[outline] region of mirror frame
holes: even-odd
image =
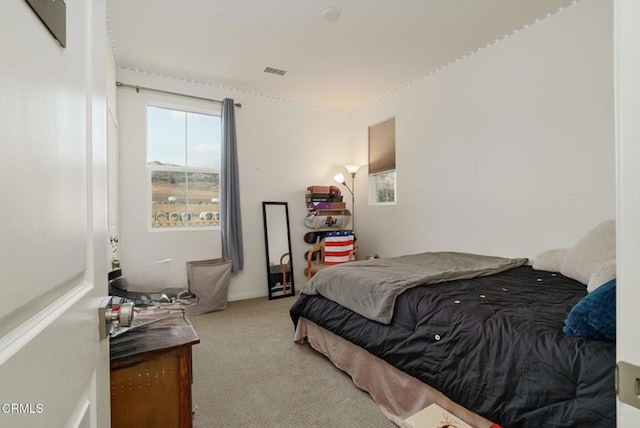
[[[266,263],[267,283],[269,300],[286,297],[295,296],[295,290],[293,259],[291,248],[291,241],[289,221],[288,206],[288,202],[280,202],[262,201],[263,214],[264,232],[265,241]],[[282,283],[282,273],[271,273],[269,246],[269,236],[267,216],[267,206],[271,205],[279,205],[284,207],[287,235],[287,242],[289,258],[289,269],[288,282],[290,282],[290,291],[286,294],[278,292],[272,292],[272,283],[274,284],[278,282]],[[286,291],[285,287],[282,291]]]

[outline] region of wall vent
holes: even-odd
[[[283,76],[288,72],[285,70],[283,70],[271,67],[266,67],[264,70],[264,72],[281,76]]]

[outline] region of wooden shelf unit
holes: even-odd
[[[167,311],[145,310],[134,320],[142,324],[155,318],[154,322],[133,329],[119,336],[110,339],[111,351],[111,426],[121,428],[155,427],[160,428],[192,428],[192,345],[199,343],[198,335],[182,311]]]

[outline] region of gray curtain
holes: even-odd
[[[239,187],[235,118],[234,103],[233,99],[224,98],[222,105],[221,122],[222,135],[220,183],[220,199],[222,246],[222,255],[232,261],[232,272],[243,270],[243,247]]]

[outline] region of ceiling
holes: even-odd
[[[575,3],[570,0],[107,0],[107,20],[117,67],[199,82],[215,86],[339,110],[351,111],[426,75],[433,71]],[[332,6],[341,12],[336,21],[323,20],[323,11]],[[288,71],[284,76],[264,73],[266,66]]]

